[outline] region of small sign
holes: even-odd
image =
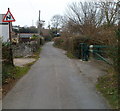
[[[8,7],[8,10],[3,19],[2,22],[14,22],[15,20]]]

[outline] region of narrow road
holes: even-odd
[[[103,97],[98,93],[97,92],[93,86],[90,81],[87,81],[87,78],[83,77],[80,72],[75,66],[70,59],[66,57],[66,56],[63,52],[63,50],[55,48],[52,46],[52,42],[51,42],[44,44],[41,54],[41,58],[34,64],[29,72],[24,77],[20,79],[16,85],[6,96],[3,101],[3,109],[108,109],[108,106]],[[87,68],[86,71],[87,69],[89,73],[89,71]]]

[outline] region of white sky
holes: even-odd
[[[39,10],[41,10],[41,19],[44,20],[45,20],[46,27],[48,26],[48,22],[51,20],[52,16],[54,16],[56,14],[64,15],[66,7],[67,7],[67,4],[78,1],[86,1],[84,0],[0,0],[0,14],[5,14],[7,11],[9,6],[11,12],[16,20],[17,21],[13,22],[13,25],[18,25],[23,26],[27,25],[28,26],[32,26],[32,23],[35,27],[36,26],[36,22],[38,19],[39,14]],[[92,0],[85,0],[88,1],[94,1]],[[96,1],[98,0],[93,0]]]
[[[74,1],[84,1],[82,0],[0,0],[0,14],[5,14],[7,11],[9,6],[11,12],[16,20],[17,21],[13,22],[13,25],[18,25],[23,26],[27,25],[28,26],[36,25],[36,21],[38,20],[39,10],[41,10],[41,19],[44,20],[45,20],[45,24],[47,24],[44,26],[47,26],[49,21],[51,20],[52,16],[56,15],[54,14],[59,14],[64,15],[65,9],[66,8],[68,3],[70,3]]]

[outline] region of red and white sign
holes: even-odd
[[[8,10],[3,19],[2,22],[14,22],[15,20],[8,7]]]

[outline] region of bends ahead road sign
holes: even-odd
[[[8,7],[8,10],[3,19],[2,22],[14,22],[15,20]]]

